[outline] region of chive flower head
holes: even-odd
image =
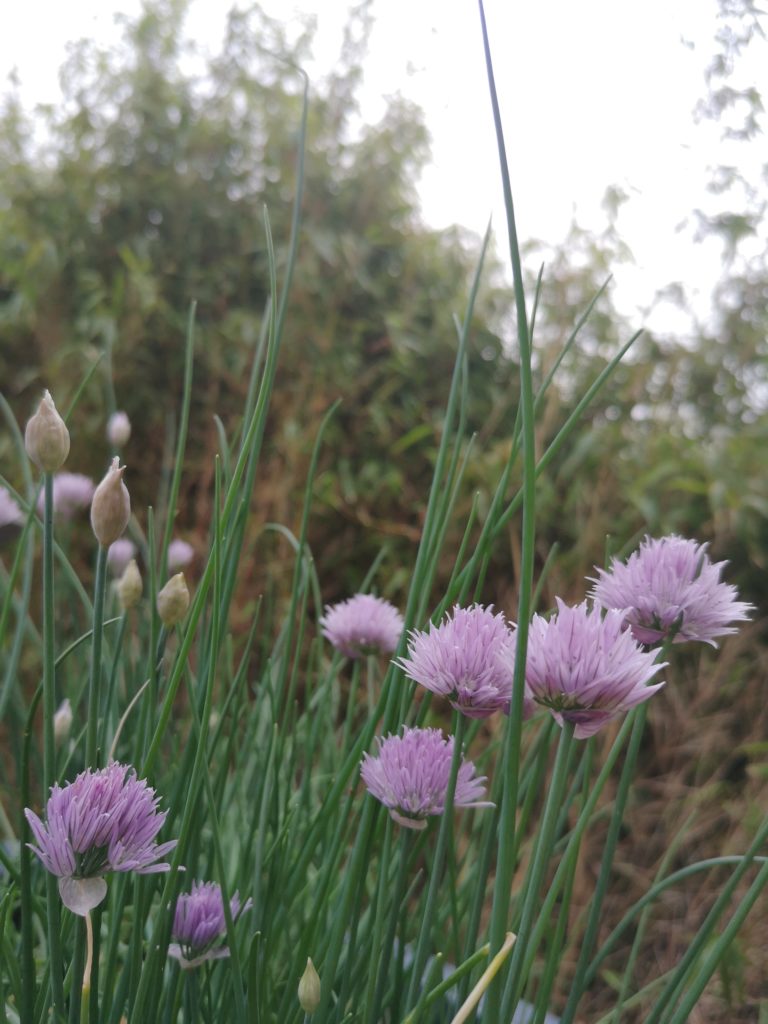
[[[24,520],[24,515],[19,505],[6,488],[0,485],[0,544],[15,537],[22,527]]]
[[[169,946],[168,954],[179,962],[183,969],[192,969],[210,960],[226,958],[230,955],[229,947],[214,944],[226,932],[226,923],[221,886],[214,882],[193,882],[191,892],[179,895],[175,910],[172,936],[176,941]],[[229,903],[231,915],[234,922],[253,905],[249,898],[243,905],[236,891]]]
[[[655,663],[656,652],[645,651],[626,628],[622,611],[610,610],[603,616],[598,605],[588,609],[587,601],[571,608],[557,598],[557,612],[550,620],[536,614],[530,624],[526,663],[526,696],[549,710],[561,727],[565,721],[575,723],[575,738],[586,738],[595,734],[603,725],[651,697],[664,683],[646,684],[666,663]]]
[[[323,634],[335,648],[349,658],[356,659],[368,654],[385,654],[394,652],[398,645],[404,624],[401,614],[390,602],[370,594],[358,594],[346,600],[326,608],[320,623]]]
[[[164,872],[171,867],[161,859],[177,845],[175,839],[158,845],[156,838],[168,813],[157,811],[158,799],[146,780],[140,780],[131,766],[114,762],[99,770],[87,769],[63,787],[53,786],[47,803],[45,823],[28,808],[24,811],[36,844],[29,844],[46,869],[59,878],[59,892],[66,907],[82,916],[101,903],[106,894],[107,886],[103,876],[111,872],[134,872],[141,874]]]
[[[116,577],[120,577],[123,573],[130,562],[134,559],[136,552],[136,546],[130,539],[122,537],[113,542],[109,547],[107,553],[107,562],[111,570]]]
[[[456,710],[471,718],[485,718],[497,711],[509,713],[513,680],[510,651],[513,646],[513,635],[502,613],[494,614],[492,608],[475,605],[469,608],[454,607],[439,625],[431,624],[428,631],[412,630],[409,635],[407,656],[397,661],[408,677],[435,693],[447,698]]]
[[[62,472],[54,474],[52,483],[54,516],[62,521],[71,521],[77,513],[87,508],[91,503],[95,490],[95,485],[92,479],[86,475],[78,473]],[[41,490],[37,504],[38,513],[42,516],[44,508],[44,494]]]
[[[700,641],[716,646],[716,638],[737,632],[733,623],[748,619],[753,605],[739,601],[736,588],[720,580],[726,562],[712,563],[706,552],[706,545],[674,535],[657,539],[647,537],[625,563],[614,559],[609,570],[599,569],[591,595],[601,607],[622,609],[635,638],[643,644],[652,645],[669,640],[673,642]]]
[[[438,728],[404,728],[402,736],[392,735],[377,739],[378,748],[375,756],[365,752],[361,768],[361,777],[369,792],[387,807],[393,820],[405,827],[420,830],[426,828],[426,817],[439,815],[444,811],[453,754],[454,739],[451,735],[446,739]],[[454,807],[484,807],[493,805],[483,800],[486,778],[476,776],[474,763],[462,759],[457,776],[454,800]]]
[[[170,542],[167,552],[167,559],[168,569],[171,574],[177,572],[188,566],[193,560],[195,553],[194,549],[191,544],[184,540],[179,538],[175,538]]]

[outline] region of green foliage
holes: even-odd
[[[292,40],[257,8],[231,14],[222,51],[198,74],[188,70],[190,56],[181,36],[182,2],[150,3],[137,23],[126,23],[124,47],[105,54],[86,41],[75,48],[63,73],[65,104],[45,113],[45,149],[36,152],[18,105],[8,100],[0,130],[9,159],[0,170],[0,282],[5,335],[0,372],[22,415],[42,381],[55,381],[61,394],[99,350],[111,353],[117,400],[137,426],[132,448],[159,474],[166,418],[177,405],[181,376],[179,336],[189,299],[197,299],[202,358],[197,373],[190,464],[199,467],[216,443],[211,417],[215,409],[228,429],[247,387],[246,368],[259,333],[268,290],[266,247],[255,228],[266,204],[278,239],[288,237],[285,197],[291,194],[300,98],[296,66],[307,60],[310,32]],[[446,381],[451,372],[456,337],[450,317],[463,307],[477,243],[455,232],[435,233],[420,226],[413,184],[427,155],[427,135],[419,111],[395,97],[379,124],[351,131],[368,17],[364,4],[349,25],[339,67],[327,81],[312,86],[301,252],[270,441],[270,485],[257,499],[264,517],[292,521],[308,455],[306,442],[329,404],[339,396],[344,400],[332,437],[340,484],[321,476],[321,495],[328,508],[325,526],[342,550],[359,541],[360,526],[413,538],[431,471]],[[499,295],[486,292],[469,355],[475,397],[468,412],[470,428],[481,431],[516,375],[495,333],[482,323],[492,321]],[[196,498],[201,480],[185,480],[186,525],[209,520],[210,509]],[[99,473],[102,454],[92,452],[83,468]],[[85,406],[92,429],[104,413]],[[372,558],[379,541],[373,541],[363,555]]]
[[[277,240],[289,237],[286,197],[292,193],[301,91],[297,68],[311,53],[312,27],[293,36],[256,6],[231,14],[221,52],[204,61],[183,38],[184,0],[154,0],[135,22],[126,21],[123,45],[106,53],[86,41],[73,48],[63,74],[64,104],[42,112],[37,132],[12,95],[6,96],[0,126],[0,376],[19,419],[24,419],[42,384],[54,382],[64,396],[101,351],[106,353],[102,403],[91,393],[78,410],[79,425],[92,436],[115,405],[126,409],[135,424],[129,459],[140,458],[147,482],[166,473],[182,376],[180,341],[189,300],[197,300],[200,349],[179,525],[202,536],[210,524],[210,455],[222,445],[212,416],[219,415],[225,434],[234,430],[269,291],[266,244],[256,226],[266,204]],[[414,184],[428,154],[428,136],[419,110],[395,97],[378,125],[358,127],[355,108],[371,17],[370,2],[354,9],[335,72],[312,85],[301,248],[267,442],[267,475],[253,499],[259,520],[296,524],[310,442],[327,407],[342,398],[316,482],[318,504],[309,539],[322,567],[333,567],[333,597],[357,588],[360,564],[370,564],[386,542],[395,566],[411,553],[421,524],[456,342],[451,316],[463,308],[478,243],[460,231],[430,232],[420,224]],[[722,281],[715,324],[700,325],[690,342],[644,336],[589,415],[590,433],[558,458],[539,499],[540,563],[556,540],[567,553],[558,586],[572,586],[602,555],[606,537],[674,530],[716,540],[714,554],[735,559],[738,580],[762,603],[768,491],[749,454],[766,439],[766,261],[751,262]],[[511,295],[495,284],[482,289],[469,336],[467,434],[477,433],[457,507],[465,518],[478,491],[481,511],[488,506],[490,484],[508,458],[511,425],[507,396],[517,393],[517,354],[502,342]],[[529,245],[528,260],[546,262],[534,335],[535,385],[539,386],[557,359],[574,322],[627,253],[615,224],[626,195],[616,188],[606,194],[607,229],[595,239],[577,226],[555,251]],[[608,291],[601,298],[550,387],[536,437],[540,451],[634,327],[618,318]],[[739,55],[757,36],[759,22],[747,3],[728,6],[708,81],[707,117],[724,114],[720,94]],[[513,547],[495,554],[488,571],[500,599],[515,592],[508,568]],[[79,469],[101,475],[107,448],[76,452]],[[150,485],[135,495],[138,508],[155,499]],[[723,188],[736,179],[721,167]],[[755,205],[732,216],[756,216]]]
[[[49,615],[40,645],[32,598],[36,533],[27,531],[11,570],[3,570],[1,646],[13,634],[1,698],[11,706],[10,750],[0,767],[15,819],[44,789],[32,732],[41,645],[48,706],[56,686],[73,697],[77,734],[53,757],[61,779],[110,746],[150,776],[170,811],[167,828],[181,839],[167,877],[114,881],[97,935],[95,994],[109,1019],[208,1015],[299,1023],[296,983],[308,953],[317,957],[325,985],[318,1020],[346,1021],[361,1005],[372,1023],[382,999],[393,1022],[423,997],[435,1022],[449,1006],[432,960],[427,983],[402,961],[408,944],[422,967],[432,947],[463,968],[449,987],[468,986],[481,970],[486,922],[512,924],[522,937],[509,960],[504,1004],[534,998],[540,1020],[549,1005],[571,1005],[612,953],[605,975],[627,994],[648,965],[627,963],[625,928],[666,889],[704,870],[729,868],[717,905],[698,915],[659,987],[627,997],[680,1024],[718,968],[728,996],[742,985],[728,946],[767,878],[764,862],[749,894],[738,888],[768,832],[759,798],[731,840],[741,854],[695,863],[705,827],[693,836],[678,872],[665,858],[640,896],[619,892],[625,905],[606,943],[597,928],[614,850],[621,861],[621,888],[648,865],[639,846],[657,847],[681,803],[671,801],[650,827],[619,827],[636,758],[647,774],[630,815],[650,806],[666,729],[693,745],[688,691],[709,682],[713,709],[734,704],[755,665],[737,665],[724,686],[704,659],[671,686],[641,748],[642,718],[574,753],[566,737],[549,791],[545,781],[556,730],[536,719],[521,738],[518,717],[501,745],[495,723],[474,722],[467,732],[505,817],[488,807],[440,829],[435,858],[430,833],[397,850],[383,811],[355,790],[360,757],[377,732],[432,719],[428,699],[415,704],[394,661],[368,662],[365,697],[356,703],[363,670],[329,656],[314,628],[322,602],[355,589],[386,538],[392,563],[369,573],[374,585],[405,600],[407,624],[423,625],[437,600],[495,600],[510,613],[548,565],[544,596],[583,597],[585,575],[605,550],[645,530],[710,536],[761,596],[767,493],[748,453],[762,441],[760,277],[733,293],[750,302],[750,349],[736,351],[719,330],[688,349],[648,336],[583,413],[583,397],[632,333],[604,296],[574,342],[573,327],[623,250],[612,225],[623,196],[608,196],[609,227],[597,241],[575,227],[564,248],[552,254],[538,300],[531,381],[521,316],[521,358],[499,340],[508,293],[486,285],[476,305],[468,284],[474,243],[457,232],[433,233],[419,225],[413,182],[426,155],[427,136],[418,111],[395,99],[381,123],[353,133],[355,101],[370,10],[362,3],[347,32],[339,71],[314,88],[300,250],[284,332],[273,318],[294,266],[289,243],[303,91],[294,66],[307,58],[311,31],[293,40],[257,10],[233,14],[222,53],[194,72],[179,30],[185,3],[157,0],[127,29],[124,49],[104,55],[85,44],[74,50],[65,74],[66,106],[47,113],[44,145],[36,149],[18,104],[5,103],[0,176],[0,278],[5,344],[0,369],[21,422],[41,382],[54,383],[62,405],[104,351],[103,396],[88,387],[73,416],[73,468],[101,472],[107,448],[93,442],[118,399],[133,419],[131,491],[141,528],[147,597],[137,611],[119,617],[99,562],[93,608],[80,580],[85,555],[62,539],[75,567],[46,534],[45,590],[52,600],[51,558],[57,558],[56,663]],[[9,1001],[46,1015],[50,977],[76,1017],[85,939],[65,914],[60,939],[71,973],[64,979],[49,879],[49,935],[43,936],[42,871],[25,844],[21,823],[18,883],[0,904]],[[233,956],[198,982],[164,963],[173,897],[194,877],[214,877],[254,899],[252,916],[227,937]],[[180,484],[181,523],[210,534],[186,623],[170,637],[160,628],[154,603]],[[566,422],[566,440],[536,483],[537,538],[504,511],[521,495]],[[685,787],[709,780],[721,816],[720,743],[703,757],[686,748]],[[580,881],[582,852],[586,864],[604,863],[589,916],[578,913]],[[192,384],[192,326],[185,354],[179,341],[190,297],[198,300],[197,356]],[[756,714],[731,728],[727,751],[761,724]],[[574,980],[559,968],[580,956],[587,970]],[[18,888],[22,903],[21,941],[10,911]],[[530,403],[516,423],[520,377]],[[475,308],[457,332],[450,315],[468,308]],[[500,913],[487,914],[492,875]],[[478,518],[456,554],[470,509]],[[709,889],[689,903],[710,908]],[[695,791],[698,815],[711,794]],[[173,423],[183,389],[182,427]],[[729,326],[739,332],[743,304]]]

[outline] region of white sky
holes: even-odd
[[[605,225],[599,205],[607,186],[620,185],[632,195],[618,223],[637,265],[616,267],[616,298],[625,309],[649,304],[656,289],[678,279],[700,293],[702,310],[718,269],[719,249],[694,244],[690,232],[675,232],[678,225],[702,202],[706,163],[721,161],[715,127],[693,122],[692,109],[704,91],[703,71],[713,51],[716,0],[496,0],[486,3],[521,239],[536,237],[555,243],[564,237],[575,210],[582,226],[598,231]],[[377,20],[366,65],[362,116],[375,121],[384,109],[383,97],[400,91],[423,106],[433,141],[433,160],[419,185],[425,221],[437,227],[459,222],[481,235],[491,213],[499,233],[503,232],[504,216],[476,2],[472,0],[377,0]],[[57,74],[68,41],[88,34],[105,41],[115,38],[114,11],[137,12],[140,0],[27,0],[6,19],[0,41],[0,74],[17,67],[28,102],[53,102],[58,96]],[[339,47],[347,0],[263,1],[267,11],[286,19],[303,12],[319,16],[315,68],[308,69],[314,78],[330,67]],[[194,0],[187,28],[191,37],[215,49],[222,32],[227,0]],[[764,80],[754,83],[768,92],[768,60],[763,46],[762,58],[751,61]],[[506,238],[500,233],[499,249],[506,252]],[[674,326],[668,316],[655,327]]]

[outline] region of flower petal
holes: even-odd
[[[105,899],[107,891],[107,884],[102,876],[79,879],[69,877],[60,878],[58,885],[61,898],[65,906],[74,913],[84,917]]]

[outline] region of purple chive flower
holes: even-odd
[[[139,780],[133,767],[114,762],[100,770],[87,769],[62,788],[54,784],[47,804],[45,825],[29,808],[24,811],[37,845],[29,844],[47,870],[59,877],[59,890],[63,903],[74,913],[84,916],[104,899],[107,889],[103,875],[113,871],[147,874],[167,871],[171,865],[157,862],[176,846],[176,840],[157,845],[155,839],[165,820],[167,812],[157,812],[158,799],[145,780]]]
[[[24,520],[24,516],[20,507],[5,487],[0,486],[0,543],[15,536],[19,532]]]
[[[431,624],[428,632],[411,631],[408,643],[408,656],[397,661],[407,676],[433,692],[448,698],[455,709],[470,718],[485,718],[499,710],[508,713],[512,694],[513,675],[508,655],[514,637],[502,613],[494,614],[492,609],[476,605],[466,609],[456,606],[439,625]]]
[[[625,628],[623,611],[609,610],[603,619],[599,606],[589,609],[586,602],[571,608],[557,598],[558,612],[549,620],[535,614],[530,625],[526,665],[526,696],[548,708],[560,726],[564,721],[575,723],[575,738],[584,738],[594,735],[604,724],[646,700],[663,686],[663,682],[648,686],[648,681],[667,663],[655,663],[656,652],[644,651]]]
[[[127,538],[119,538],[110,545],[107,552],[107,561],[111,570],[116,577],[121,577],[129,562],[135,557],[136,551],[136,546]]]
[[[650,646],[668,640],[678,643],[695,640],[717,646],[714,639],[737,631],[730,623],[747,619],[753,606],[737,600],[736,588],[719,580],[726,562],[712,563],[706,553],[706,546],[674,535],[657,539],[647,537],[625,563],[613,559],[610,570],[598,569],[599,577],[591,594],[595,602],[606,608],[621,608],[636,640]]]
[[[402,736],[391,735],[383,739],[377,738],[378,749],[376,757],[365,752],[361,768],[361,777],[369,792],[389,809],[391,817],[402,826],[419,830],[426,828],[426,817],[443,813],[450,774],[454,743],[452,735],[445,739],[439,729],[429,728],[425,729],[404,727]],[[485,807],[494,805],[483,800],[486,777],[476,777],[474,763],[462,759],[456,782],[454,805],[460,807]]]
[[[128,415],[123,411],[117,411],[109,416],[107,423],[106,432],[109,443],[116,448],[121,448],[125,446],[130,438],[131,430],[131,424]]]
[[[68,521],[75,517],[78,511],[88,508],[95,492],[95,485],[92,479],[82,474],[65,472],[54,474],[53,481],[53,503],[55,515],[62,520]],[[38,511],[42,516],[44,507],[44,491],[41,490],[37,505]]]
[[[214,942],[227,930],[221,888],[216,882],[193,882],[191,892],[179,896],[176,906],[172,935],[178,941],[169,945],[168,954],[179,961],[182,969],[192,969],[209,960],[225,958],[230,955],[229,947],[221,945],[213,947]],[[252,900],[248,899],[243,905],[236,891],[230,900],[230,910],[233,921],[252,907]]]
[[[190,564],[194,558],[195,552],[191,544],[179,538],[176,538],[169,543],[167,554],[168,571],[172,574],[176,573]]]
[[[0,528],[9,525],[22,525],[24,517],[18,504],[5,487],[0,486]]]
[[[358,658],[366,654],[391,653],[397,648],[404,625],[403,619],[398,610],[388,601],[372,595],[359,594],[332,606],[326,606],[325,615],[319,620],[323,634],[333,646],[349,658]]]

